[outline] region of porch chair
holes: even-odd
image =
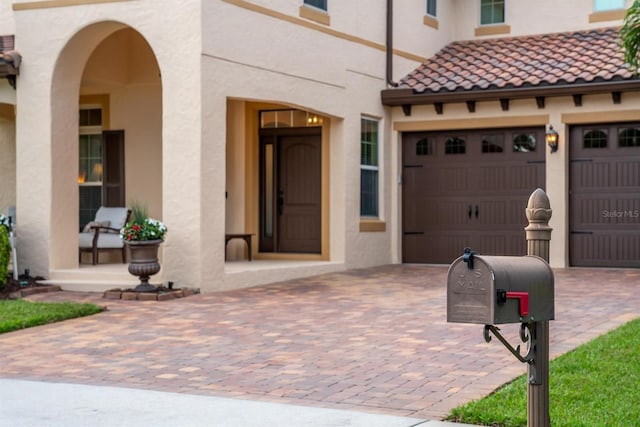
[[[92,264],[95,265],[99,263],[99,251],[112,251],[117,250],[121,251],[122,259],[122,263],[126,262],[125,246],[119,235],[120,230],[128,220],[132,211],[126,207],[100,207],[96,213],[95,219],[87,224],[79,234],[79,262],[82,263],[82,252],[92,252]]]

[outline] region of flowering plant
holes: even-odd
[[[2,214],[0,214],[0,226],[2,226],[6,227],[8,231],[10,231],[12,227],[10,220],[10,218]]]
[[[134,220],[126,223],[124,227],[120,231],[120,237],[125,241],[145,241],[163,239],[167,231],[166,225],[160,221],[148,217],[146,208],[138,206],[134,206],[132,209],[134,216]]]

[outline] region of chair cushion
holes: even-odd
[[[125,224],[127,217],[128,209],[125,207],[100,207],[96,213],[95,221],[110,221],[110,227],[120,230]]]
[[[86,224],[84,228],[83,227],[83,232],[86,233],[92,232],[94,231],[90,228],[95,226],[102,227],[109,227],[111,222],[107,220],[108,221],[92,221]]]
[[[121,248],[125,245],[122,240],[118,234],[112,233],[100,233],[98,239],[97,246],[99,249],[110,248]],[[94,233],[90,232],[91,233],[79,233],[79,248],[92,248]]]

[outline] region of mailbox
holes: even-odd
[[[465,254],[453,262],[448,270],[447,293],[447,322],[486,324],[487,325],[509,323],[527,323],[554,319],[554,278],[552,270],[546,261],[536,256],[492,256],[476,255],[465,249]]]

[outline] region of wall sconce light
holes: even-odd
[[[558,141],[559,133],[554,130],[552,125],[550,125],[549,130],[546,132],[545,137],[547,143],[550,148],[550,152],[553,153],[557,151],[558,147]]]

